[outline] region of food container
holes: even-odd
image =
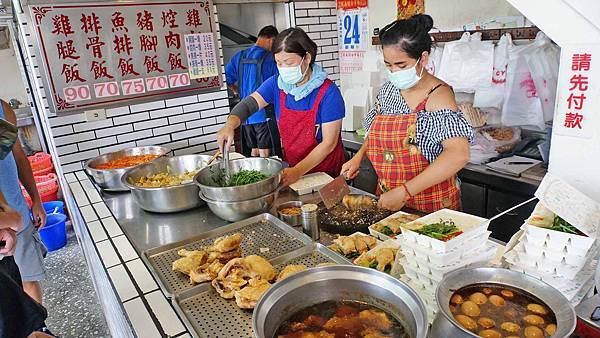
[[[336,300],[351,300],[363,302],[378,307],[397,319],[407,331],[410,337],[417,338],[425,338],[427,333],[427,318],[424,304],[414,291],[404,283],[386,274],[373,269],[347,265],[337,265],[310,269],[293,275],[275,284],[261,297],[253,313],[253,330],[257,338],[273,338],[280,325],[292,315],[301,310],[313,305],[327,301]]]
[[[443,255],[464,246],[468,243],[483,236],[486,232],[489,222],[487,219],[452,210],[448,209],[442,209],[407,224],[406,226],[402,227],[403,240],[414,243],[428,250],[437,255]],[[445,242],[428,236],[412,231],[419,228],[423,225],[435,223],[441,220],[452,220],[455,224],[463,233]]]
[[[395,219],[400,217],[401,216],[406,215],[410,215],[410,214],[403,211],[399,211],[395,213],[372,225],[368,228],[371,235],[380,239],[384,241],[391,239],[398,239],[398,240],[402,239],[402,234],[392,235],[389,236],[378,231],[374,228],[375,224],[381,224],[386,225],[387,221],[391,219]]]
[[[290,189],[294,191],[299,195],[309,194],[314,192],[318,192],[318,190],[328,183],[330,183],[334,179],[329,175],[325,173],[319,172],[302,176],[298,181],[290,185]]]
[[[250,200],[229,202],[225,201],[217,201],[209,199],[200,192],[199,197],[204,201],[205,201],[211,211],[220,218],[232,222],[239,221],[259,214],[270,210],[277,197],[278,191],[274,191],[269,194]]]
[[[270,158],[244,158],[230,161],[231,176],[241,170],[257,170],[269,176],[267,179],[254,183],[240,186],[226,187],[217,186],[216,180],[222,175],[221,163],[215,163],[201,170],[194,178],[194,182],[198,185],[203,196],[207,199],[213,201],[231,202],[251,200],[259,198],[275,191],[279,186],[283,164],[281,161]]]
[[[98,156],[85,162],[83,166],[84,170],[101,189],[108,191],[127,191],[130,189],[122,183],[122,176],[129,170],[136,167],[113,169],[96,169],[93,167],[102,164],[121,158],[128,156],[153,155],[166,156],[171,150],[165,147],[157,146],[145,146],[143,147],[138,147],[128,148],[118,151]]]
[[[277,212],[279,219],[280,219],[288,224],[292,226],[300,226],[302,223],[302,216],[301,212],[297,215],[288,215],[281,212],[282,209],[290,207],[296,207],[300,208],[302,207],[304,203],[300,201],[292,201],[280,204],[277,208]]]
[[[167,157],[158,159],[131,169],[124,174],[122,178],[122,184],[129,189],[130,189],[134,199],[142,209],[152,212],[163,213],[177,212],[194,208],[204,204],[198,195],[199,189],[192,181],[182,184],[173,186],[152,188],[148,187],[141,187],[133,184],[142,177],[157,174],[163,172],[168,172],[174,174],[180,174],[186,171],[193,171],[206,165],[211,158],[209,155],[183,155],[181,156]]]
[[[433,266],[439,267],[456,264],[464,261],[468,256],[472,256],[474,252],[481,250],[485,247],[486,243],[491,232],[487,231],[481,236],[475,237],[468,242],[471,244],[458,247],[450,251],[442,253],[434,252],[425,247],[421,247],[417,243],[404,240],[403,238],[399,241],[405,256],[414,258],[427,263]]]
[[[439,308],[431,329],[430,337],[479,337],[473,333],[463,328],[454,318],[449,308],[450,299],[455,290],[474,284],[490,283],[503,285],[522,290],[537,298],[548,306],[554,312],[557,322],[556,334],[552,337],[568,337],[574,331],[576,324],[576,318],[574,310],[567,300],[560,292],[544,282],[518,272],[499,268],[476,268],[457,270],[449,273],[439,285],[436,292],[437,304]]]

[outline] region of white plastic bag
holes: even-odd
[[[488,88],[490,85],[490,79],[493,73],[494,47],[492,41],[481,41],[481,33],[476,33],[471,36],[468,32],[465,32],[460,40],[446,43],[443,53],[439,76],[443,80],[452,86],[455,91],[460,91],[472,93],[476,90]]]
[[[509,53],[509,60],[507,68],[507,80],[505,90],[505,98],[502,110],[502,124],[506,126],[530,126],[535,127],[540,130],[544,130],[545,126],[542,106],[532,74],[527,59],[531,60],[531,56],[537,48],[542,48],[546,42],[541,39],[536,38],[535,42],[528,45],[511,47]]]
[[[435,75],[439,73],[440,71],[441,62],[444,48],[443,46],[432,46],[432,47],[431,51],[429,55],[429,60],[426,69],[430,74]]]
[[[539,47],[524,55],[527,61],[536,89],[539,98],[541,103],[544,119],[547,122],[553,119],[555,105],[557,86],[559,62],[560,62],[560,48],[552,43],[545,34],[539,32],[533,45]]]
[[[474,98],[473,106],[481,108],[492,108],[501,109],[503,104],[507,69],[509,58],[509,50],[512,45],[512,39],[510,34],[506,33],[500,39],[498,44],[494,50],[494,64],[490,87],[485,89],[476,90]]]

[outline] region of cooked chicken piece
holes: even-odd
[[[279,274],[276,281],[280,281],[298,272],[300,272],[308,269],[306,265],[300,264],[302,265],[289,265],[284,268]]]
[[[384,331],[389,330],[392,324],[387,314],[381,311],[373,310],[364,310],[359,313],[359,318],[365,326]]]
[[[212,280],[217,277],[219,272],[224,265],[218,260],[211,263],[204,264],[204,265],[191,270],[190,273],[190,280],[191,284],[197,284]]]
[[[361,254],[369,250],[369,248],[364,238],[367,236],[354,235],[356,236],[351,236],[351,237],[354,241],[355,246],[357,251]]]
[[[357,315],[350,315],[342,317],[334,316],[328,320],[323,327],[326,331],[333,332],[337,331],[352,332],[360,332],[364,324],[359,320]]]
[[[351,237],[347,236],[341,236],[334,240],[334,243],[338,245],[340,248],[342,252],[342,254],[347,255],[353,252],[357,252],[356,246],[354,241]]]
[[[331,262],[327,262],[325,263],[321,263],[316,266],[317,267],[321,267],[332,266],[339,265],[339,264]]]
[[[212,263],[213,261],[217,260],[224,264],[235,258],[239,258],[242,257],[242,253],[241,248],[238,248],[231,251],[226,252],[222,253],[217,251],[209,252],[208,261]]]
[[[370,250],[377,246],[377,240],[375,237],[368,235],[364,235],[366,236],[361,236],[361,237],[365,242]]]
[[[244,258],[245,264],[249,267],[251,278],[255,278],[257,275],[261,278],[267,281],[272,281],[276,275],[276,271],[269,261],[264,258],[260,256],[254,255],[250,255]]]
[[[217,278],[221,279],[225,279],[233,270],[237,270],[248,271],[248,267],[245,263],[245,262],[244,258],[236,258],[231,260],[227,263],[224,266],[219,272]]]
[[[189,275],[191,270],[202,265],[206,263],[207,259],[207,253],[204,251],[194,251],[192,254],[186,251],[185,254],[190,254],[188,255],[176,260],[172,264],[172,271],[178,271],[185,274]]]
[[[378,330],[373,328],[369,328],[361,332],[361,336],[364,338],[388,338],[391,336],[385,335],[384,335]]]
[[[343,254],[343,252],[341,248],[338,244],[334,243],[330,245],[329,244],[328,248],[335,252],[340,253],[338,254]]]
[[[181,249],[177,252],[179,256],[183,257],[187,257],[195,255],[201,252],[204,252],[204,250],[188,250],[184,248],[182,249]]]
[[[258,300],[268,289],[271,285],[266,280],[260,279],[253,279],[249,281],[248,285],[244,287],[239,291],[234,292],[235,299],[236,303],[240,308],[245,309],[252,309],[255,307]]]
[[[285,335],[281,335],[277,338],[292,338],[290,337],[297,338],[335,338],[335,334],[329,333],[325,331],[321,331],[319,332],[296,332],[289,334]]]
[[[381,248],[381,249],[377,251],[377,253],[375,257],[375,261],[377,262],[377,267],[376,269],[380,271],[384,271],[387,265],[392,264],[394,263],[395,257],[397,251],[392,248]]]
[[[235,292],[240,290],[244,286],[248,283],[248,277],[246,271],[242,270],[233,270],[224,278],[217,278],[212,281],[212,285],[222,298],[231,299],[235,297]]]
[[[215,239],[213,245],[209,247],[208,251],[214,251],[223,253],[235,250],[240,246],[243,237],[240,233],[236,233],[230,236],[225,236]]]
[[[350,210],[360,210],[372,208],[377,204],[375,200],[369,196],[363,195],[347,195],[343,197],[342,203],[345,207]]]

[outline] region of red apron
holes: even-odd
[[[315,131],[316,119],[320,103],[326,91],[332,83],[328,78],[321,86],[319,90],[315,101],[310,110],[294,110],[286,108],[286,95],[284,91],[280,89],[280,102],[279,129],[283,147],[284,159],[292,167],[296,165],[306,157],[318,144]],[[332,152],[320,163],[307,173],[324,172],[336,178],[341,173],[341,167],[346,160],[340,135],[337,144]]]
[[[429,162],[422,154],[417,145],[416,138],[416,130],[417,112],[424,108],[426,100],[419,105],[415,111],[408,114],[396,115],[385,115],[377,114],[370,128],[367,140],[367,155],[378,175],[379,182],[378,187],[384,186],[391,190],[410,180],[421,173],[429,166]],[[460,193],[455,175],[452,177],[417,194],[406,203],[405,207],[429,213],[445,208],[460,210],[461,206]],[[378,188],[379,195],[382,188]]]

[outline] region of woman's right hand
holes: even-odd
[[[234,128],[232,128],[227,122],[217,133],[217,141],[219,148],[219,149],[222,153],[225,148],[229,149],[233,143],[234,141]]]
[[[356,157],[353,157],[353,158],[342,165],[341,173],[344,174],[345,178],[348,180],[354,179],[359,174],[360,170],[360,164],[361,160]]]

